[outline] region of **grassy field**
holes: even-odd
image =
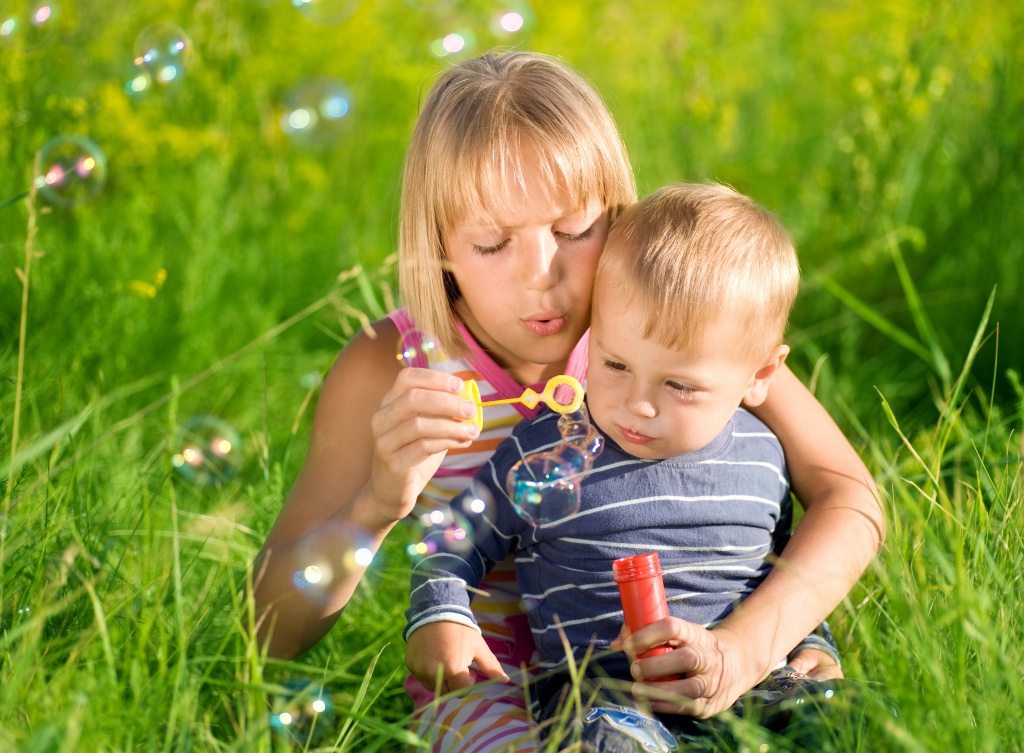
[[[642,192],[679,180],[718,179],[776,210],[795,235],[804,279],[791,327],[792,365],[834,415],[874,472],[891,526],[885,550],[832,619],[850,677],[879,684],[862,728],[837,728],[836,750],[1003,751],[1024,745],[1024,473],[1022,466],[1024,343],[1024,135],[1024,9],[1002,2],[603,2],[535,3],[521,31],[503,34],[489,24],[498,3],[479,0],[316,0],[312,14],[352,14],[335,24],[318,23],[283,0],[68,1],[37,25],[39,4],[17,1],[0,14],[0,204],[30,189],[35,152],[55,135],[87,135],[106,153],[107,181],[93,201],[69,208],[19,200],[0,211],[0,749],[29,751],[400,750],[407,744],[402,631],[410,532],[395,531],[330,637],[295,663],[266,661],[251,641],[250,564],[301,464],[320,377],[363,318],[376,318],[395,303],[392,255],[401,162],[421,98],[433,75],[459,56],[506,44],[562,56],[596,84],[621,125]],[[173,469],[180,426],[195,415],[217,415],[239,431],[241,472],[221,485],[192,485]],[[136,35],[165,21],[186,30],[194,50],[189,67],[150,94],[129,94]],[[305,144],[281,131],[282,103],[315,76],[336,79],[348,89],[349,112]],[[272,728],[273,702],[298,680],[323,684],[330,707],[312,738],[291,739]],[[432,42],[458,31],[467,48],[444,60],[430,53]]]

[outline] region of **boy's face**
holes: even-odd
[[[768,381],[788,351],[784,345],[774,351],[769,364],[753,363],[735,344],[744,333],[729,321],[713,324],[702,346],[671,349],[642,338],[647,319],[614,284],[599,283],[595,293],[589,352],[587,390],[589,413],[599,428],[629,454],[646,459],[663,459],[689,453],[706,445],[722,430],[744,398],[753,405],[763,401]]]

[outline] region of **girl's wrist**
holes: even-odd
[[[338,514],[344,516],[344,521],[373,538],[378,539],[378,544],[404,516],[390,516],[386,513],[391,507],[379,504],[374,495],[370,483],[362,487],[350,504],[341,510]]]

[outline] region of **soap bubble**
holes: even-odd
[[[433,41],[430,45],[430,50],[433,55],[439,58],[443,58],[452,55],[467,54],[473,51],[476,45],[476,37],[470,29],[460,29],[449,33]]]
[[[183,79],[193,57],[193,45],[187,34],[177,26],[169,23],[161,23],[144,28],[136,38],[134,48],[133,68],[125,85],[125,91],[132,96],[141,96],[161,87],[170,87],[180,83]]]
[[[319,601],[336,578],[343,577],[369,566],[375,557],[370,536],[355,526],[335,521],[326,521],[318,526],[315,544],[306,544],[304,550],[300,550],[296,556],[300,566],[292,575],[292,584],[314,601]]]
[[[418,517],[422,528],[422,537],[420,541],[407,547],[407,553],[414,557],[424,557],[435,553],[441,546],[446,551],[462,554],[472,551],[475,527],[469,516],[449,506],[443,506],[423,513]]]
[[[351,118],[352,96],[342,83],[332,78],[320,77],[302,81],[284,94],[280,108],[279,124],[283,132],[298,144],[309,146],[324,146],[336,140],[344,131]]]
[[[554,449],[530,454],[515,464],[509,471],[506,481],[507,490],[517,513],[533,526],[556,524],[580,511],[580,486],[584,477],[590,472],[594,460],[603,448],[603,438],[590,422],[585,406],[578,411],[558,417],[558,426],[563,439]]]
[[[521,611],[527,614],[536,610],[541,606],[541,600],[535,597],[529,596],[523,598],[519,603]]]
[[[300,381],[301,386],[307,390],[311,390],[321,385],[323,380],[321,373],[317,371],[312,371],[306,373],[301,376]]]
[[[335,24],[345,20],[354,14],[359,5],[359,0],[291,0],[291,4],[305,16],[315,22],[323,24]]]
[[[490,18],[490,30],[495,37],[504,38],[530,30],[535,22],[535,17],[530,3],[524,0],[520,2],[510,2],[506,0],[506,2],[498,4]]]
[[[7,10],[0,14],[0,44],[18,44],[18,39],[23,49],[30,50],[47,45],[56,38],[60,6],[55,2],[33,2],[24,7],[21,12]]]
[[[330,729],[334,715],[335,705],[330,693],[317,680],[303,679],[293,679],[284,683],[279,691],[273,696],[270,722],[271,728],[280,736],[289,738],[299,743],[314,746],[320,743]]]
[[[201,486],[217,485],[236,477],[243,464],[242,436],[228,423],[218,417],[207,415],[196,415],[185,420],[175,435],[172,446],[174,450],[171,462],[178,474],[191,483]]]
[[[439,344],[432,336],[425,335],[418,330],[413,329],[406,332],[399,339],[396,351],[396,358],[407,366],[426,368],[430,364],[445,360]]]
[[[68,207],[89,201],[101,191],[106,181],[106,157],[98,145],[86,137],[71,135],[61,135],[48,140],[39,151],[40,173],[36,178],[35,184],[41,196],[48,202],[54,205]]]

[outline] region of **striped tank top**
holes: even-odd
[[[449,452],[419,500],[417,515],[448,503],[452,497],[467,488],[479,468],[487,462],[500,442],[511,434],[513,428],[522,418],[533,418],[539,409],[530,409],[521,404],[484,406],[482,431],[470,447]],[[442,352],[435,352],[430,359],[419,355],[413,365],[452,374],[462,379],[476,380],[483,401],[514,398],[522,394],[524,387],[515,382],[478,344],[465,326],[459,321],[457,329],[470,351],[468,357],[450,357]],[[514,643],[523,636],[513,633],[515,620],[511,622],[507,618],[522,614],[520,589],[516,581],[514,559],[511,555],[491,570],[479,588],[488,595],[476,594],[471,607],[484,636]],[[589,330],[570,354],[565,373],[584,383],[586,373]],[[406,308],[388,313],[388,318],[394,323],[403,342],[416,334],[416,327]],[[540,393],[545,385],[541,384],[525,385]]]

